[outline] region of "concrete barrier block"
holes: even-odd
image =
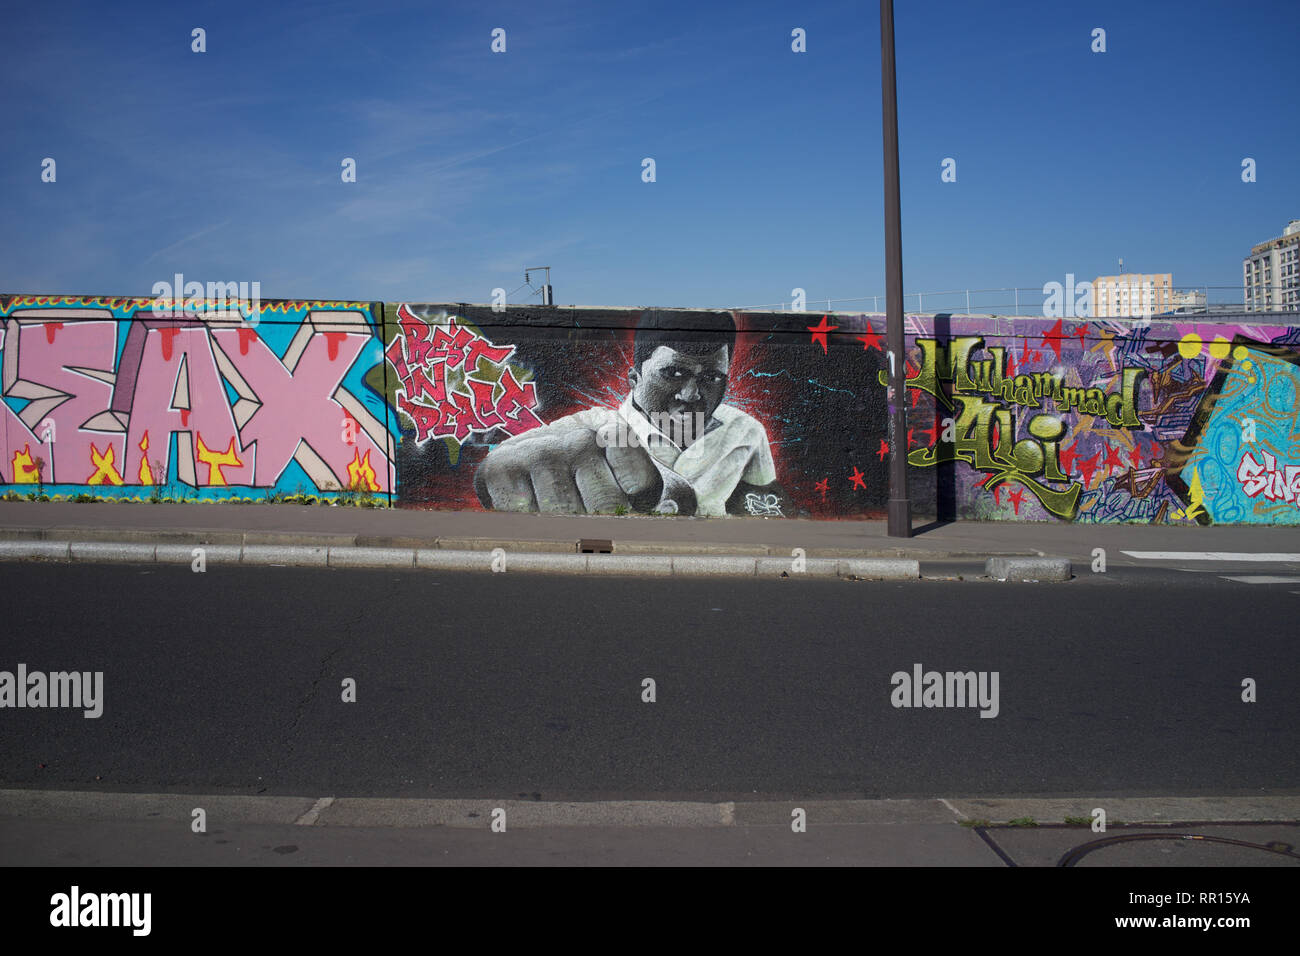
[[[331,567],[362,568],[413,568],[415,564],[415,549],[364,547],[335,547],[328,548],[328,562]]]
[[[69,542],[60,541],[19,540],[0,542],[0,560],[69,560]]]
[[[999,581],[1028,582],[1061,582],[1071,580],[1071,565],[1069,559],[1053,557],[993,557],[986,560],[985,573],[990,577]]]
[[[252,565],[321,566],[326,566],[328,562],[328,549],[324,547],[297,546],[247,545],[243,547],[242,563]]]
[[[594,574],[668,576],[673,573],[673,558],[663,555],[641,555],[593,554],[587,556],[587,574]]]
[[[702,576],[721,575],[754,577],[756,572],[756,557],[737,555],[714,555],[679,555],[671,556],[673,574],[679,576]]]
[[[588,559],[591,555],[567,553],[515,553],[507,552],[504,559],[506,572],[519,571],[546,573],[586,573],[588,569]]]
[[[836,572],[842,577],[851,577],[872,580],[917,580],[920,576],[919,561],[904,559],[870,558],[838,559]]]
[[[415,567],[431,570],[464,571],[490,571],[493,560],[491,552],[483,551],[431,549],[424,548],[415,550]]]
[[[781,577],[783,574],[791,578],[813,578],[836,577],[838,573],[838,560],[829,558],[804,558],[801,563],[802,571],[794,571],[795,559],[791,557],[763,557],[755,559],[755,569],[758,577]]]
[[[70,542],[69,547],[70,560],[77,561],[110,563],[154,563],[156,545],[152,544],[117,542]]]
[[[192,564],[195,558],[194,552],[197,548],[202,550],[206,566],[217,564],[228,565],[240,564],[243,547],[223,544],[205,544],[189,543],[187,544],[159,544],[156,549],[156,562],[161,563]]]
[[[785,574],[791,577],[800,576],[791,570],[795,559],[784,557],[755,557],[755,574],[760,577],[780,577]]]

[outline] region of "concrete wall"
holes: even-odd
[[[382,503],[415,507],[854,518],[882,516],[888,496],[884,316],[620,309],[508,308],[444,304],[267,302],[254,329],[234,317],[170,317],[146,299],[0,296],[3,374],[0,480],[6,492],[30,493],[39,478],[50,495],[259,499],[301,491],[330,498],[351,485]],[[949,519],[1300,524],[1300,316],[1241,315],[1200,322],[908,316],[909,481],[915,513]],[[683,451],[658,434],[684,426],[696,433]]]
[[[907,316],[910,483],[915,513],[943,518],[1179,523],[1300,523],[1299,318],[1240,315],[1204,322]],[[636,388],[630,377],[640,310],[486,308],[451,304],[396,306],[385,308],[384,339],[392,367],[390,401],[399,409],[403,438],[397,450],[399,503],[423,507],[585,510],[592,501],[634,513],[658,509],[669,478],[644,493],[621,498],[607,493],[619,451],[597,455],[581,435],[618,420],[616,410]],[[693,513],[853,518],[882,516],[888,496],[884,316],[735,313],[736,338],[719,407],[741,442],[705,435],[714,446],[673,469],[703,489]],[[715,313],[661,312],[668,325],[690,330]],[[469,378],[453,355],[476,355],[477,372]]]

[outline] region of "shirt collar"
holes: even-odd
[[[619,409],[620,414],[627,421],[644,445],[650,446],[652,436],[654,442],[662,442],[680,451],[684,450],[663,431],[655,427],[629,394]],[[721,426],[722,422],[715,416],[710,417],[701,435],[696,436],[696,442],[706,434]]]

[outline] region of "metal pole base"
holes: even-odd
[[[888,504],[887,521],[888,536],[910,538],[912,534],[910,502],[909,498],[898,499],[890,498]]]

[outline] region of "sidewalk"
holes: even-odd
[[[1297,797],[1241,798],[827,800],[702,803],[663,801],[537,802],[513,800],[430,800],[114,793],[0,790],[0,858],[24,865],[56,865],[93,860],[96,865],[428,865],[645,865],[1062,866],[1297,867]],[[1086,822],[1098,802],[1107,808],[1112,825],[1095,833],[1088,824],[1066,826],[1064,817]],[[214,840],[194,835],[189,826],[194,806],[203,808]],[[507,824],[505,832],[492,832],[494,813]],[[792,827],[796,809],[803,811],[803,832]]]
[[[1052,523],[958,522],[940,525],[918,518],[911,539],[889,538],[884,521],[827,521],[793,519],[572,516],[291,505],[266,505],[33,502],[0,502],[0,541],[37,540],[382,548],[404,548],[481,551],[500,547],[511,553],[577,553],[580,539],[609,540],[614,555],[717,555],[789,557],[799,547],[810,557],[935,559],[1022,555],[1066,557],[1077,564],[1091,562],[1094,548],[1106,548],[1109,563],[1124,564],[1123,551],[1300,552],[1300,527],[1252,526],[1197,527]]]

